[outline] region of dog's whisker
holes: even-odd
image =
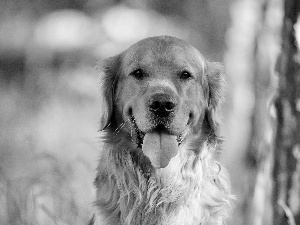
[[[134,127],[133,116],[130,116],[132,117],[127,120],[129,121],[130,120],[133,122],[131,123],[130,124],[130,135],[132,142],[133,140],[133,129],[136,129]]]
[[[125,122],[121,123],[115,130],[115,132],[116,132],[124,126]]]
[[[123,126],[119,129],[115,130],[113,138],[114,137],[116,137],[118,133],[119,133],[121,129],[124,125],[123,123]]]
[[[132,131],[133,125],[131,125],[130,128],[130,133],[131,141],[133,141],[133,136]]]
[[[125,125],[128,121],[129,122],[130,119],[128,119],[126,120],[117,127],[114,132],[114,138],[116,136]]]

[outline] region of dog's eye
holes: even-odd
[[[144,73],[142,69],[137,69],[133,71],[130,75],[139,80],[143,79],[144,75]]]
[[[190,72],[186,71],[183,71],[180,75],[180,79],[185,80],[187,80],[193,78],[193,77]]]

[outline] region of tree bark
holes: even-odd
[[[282,225],[292,224],[290,225],[300,224],[300,70],[298,50],[295,36],[294,27],[299,15],[300,5],[300,0],[286,0],[284,7],[284,14],[282,32],[282,49],[277,61],[277,70],[279,74],[279,86],[277,96],[274,101],[276,112],[276,117],[277,123],[274,144],[274,158],[273,177],[274,181],[273,186],[273,224]]]

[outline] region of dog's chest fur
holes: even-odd
[[[130,143],[123,139],[118,142],[114,141],[116,144],[108,143],[102,158],[107,160],[100,162],[98,170],[98,177],[95,182],[97,189],[97,200],[96,205],[100,210],[100,214],[97,219],[95,224],[116,225],[199,225],[222,224],[222,218],[227,214],[228,198],[224,187],[227,186],[222,181],[213,164],[212,157],[209,153],[209,146],[203,143],[203,147],[201,157],[194,155],[187,156],[178,154],[170,163],[170,167],[165,170],[155,172],[151,171],[152,175],[148,177],[143,174],[141,167],[136,165],[132,157],[131,151],[135,151]],[[140,155],[139,161],[145,164],[147,160]]]

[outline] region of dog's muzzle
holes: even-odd
[[[187,129],[182,128],[185,130],[179,134],[174,131],[172,127],[173,120],[177,111],[177,107],[178,107],[176,99],[171,95],[163,93],[154,93],[149,99],[146,103],[147,119],[151,125],[147,131],[141,131],[137,125],[133,114],[131,114],[131,120],[135,128],[137,146],[142,149],[143,153],[149,158],[153,167],[158,168],[163,168],[167,166],[172,158],[177,155],[179,146],[184,139],[187,133]]]

